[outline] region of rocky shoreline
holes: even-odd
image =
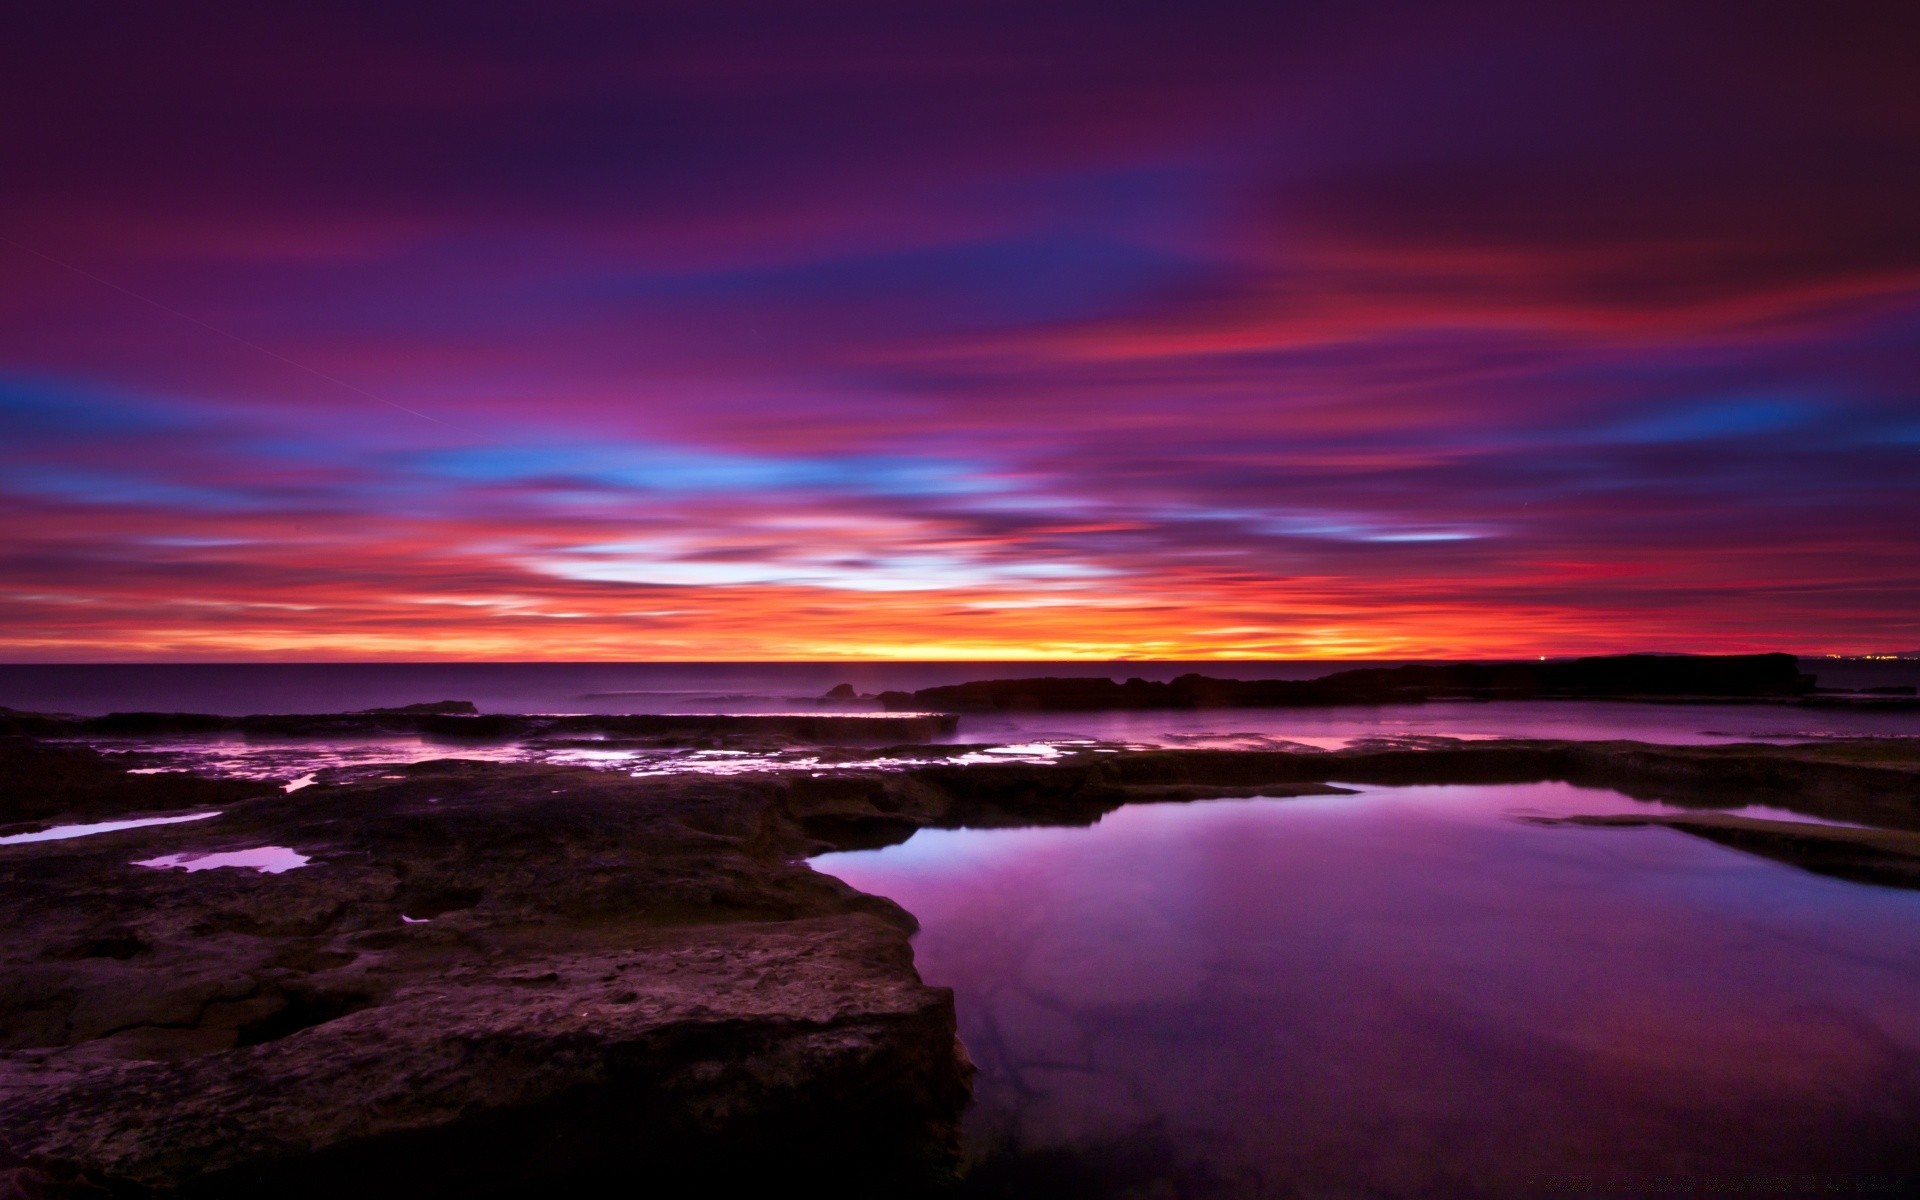
[[[583,1192],[635,1172],[651,1182],[820,1172],[884,1193],[950,1174],[955,1123],[967,1097],[967,1066],[955,1050],[951,995],[919,983],[907,939],[913,921],[889,902],[860,895],[795,861],[809,843],[781,813],[777,780],[634,779],[592,770],[436,761],[367,781],[217,798],[217,819],[0,848],[0,895],[10,916],[0,1008],[0,1149],[24,1194],[342,1195],[488,1196],[551,1187]],[[132,860],[262,847],[294,846],[312,865],[282,873],[141,869]],[[62,816],[106,816],[100,797]]]
[[[0,902],[10,917],[0,951],[0,1196],[505,1195],[533,1188],[591,1193],[615,1181],[656,1191],[821,1180],[852,1194],[903,1196],[941,1191],[954,1177],[969,1074],[948,991],[924,985],[913,968],[910,914],[807,868],[808,854],[897,842],[926,827],[1089,823],[1122,804],[1339,791],[1342,784],[1482,783],[1560,780],[1701,809],[1703,815],[1650,819],[1805,868],[1890,885],[1920,884],[1920,746],[1897,740],[1705,747],[1516,740],[1325,752],[1170,750],[1075,754],[1056,762],[641,778],[583,768],[441,760],[364,774],[334,773],[291,795],[258,783],[128,774],[93,751],[20,738],[0,740],[0,830],[218,810],[217,818],[0,847]],[[263,848],[297,850],[310,864],[282,872],[142,868],[132,862]],[[1724,816],[1710,810],[1756,803],[1873,830]]]
[[[1602,700],[1675,704],[1773,704],[1886,711],[1920,711],[1920,701],[1912,687],[1875,688],[1860,692],[1818,688],[1793,654],[1773,653],[1748,655],[1628,655],[1592,657],[1562,661],[1416,664],[1398,667],[1353,669],[1306,680],[1237,680],[1190,673],[1165,681],[1080,676],[1001,679],[883,693],[870,698],[891,711],[981,712],[1179,710],[1235,708],[1320,708],[1458,701]],[[828,693],[828,699],[855,699],[850,684]]]

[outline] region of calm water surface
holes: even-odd
[[[984,1194],[1181,1196],[1920,1195],[1920,894],[1827,880],[1667,830],[1530,826],[1517,815],[1659,811],[1615,793],[1544,784],[1368,789],[1355,796],[1123,807],[1092,828],[922,832],[898,847],[816,858],[815,867],[900,902],[924,922],[915,947],[923,976],[956,989],[963,1037],[981,1070],[969,1138],[985,1157],[975,1185]]]
[[[847,682],[863,693],[917,689],[984,679],[1046,676],[1169,679],[1190,672],[1240,679],[1309,679],[1352,668],[1402,665],[1400,660],[1338,662],[1317,661],[987,662],[659,663],[21,664],[0,664],[0,707],[94,715],[115,711],[188,711],[226,714],[332,712],[449,699],[473,701],[482,711],[509,713],[745,712],[781,710],[816,700],[830,687]],[[1920,661],[1853,662],[1807,658],[1800,665],[1826,687],[1920,685]]]

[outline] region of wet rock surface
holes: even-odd
[[[1766,804],[1811,816],[1899,830],[1920,830],[1920,740],[1869,739],[1800,745],[1657,746],[1643,743],[1536,740],[1462,741],[1434,737],[1414,748],[1362,746],[1330,753],[1271,750],[1153,750],[1075,753],[1052,763],[934,764],[896,772],[845,771],[795,783],[796,816],[810,829],[866,819],[885,824],[990,826],[1089,823],[1124,803],[1338,792],[1340,784],[1398,785],[1556,781],[1617,790],[1632,797],[1706,809]]]
[[[77,822],[103,820],[133,812],[191,808],[209,808],[263,794],[262,784],[247,781],[205,779],[183,774],[128,775],[125,768],[85,747],[52,745],[21,737],[0,737],[0,836],[63,820]]]
[[[641,778],[580,768],[444,760],[390,769],[377,779],[328,776],[290,795],[252,784],[124,774],[90,751],[18,741],[0,744],[13,814],[125,816],[216,805],[219,818],[0,848],[0,1175],[23,1195],[341,1195],[485,1196],[559,1187],[590,1193],[616,1179],[674,1196],[726,1182],[830,1180],[841,1193],[912,1196],[952,1173],[969,1069],[955,1041],[951,994],[922,984],[912,964],[910,915],[805,867],[805,854],[899,842],[923,827],[1092,823],[1121,804],[1337,792],[1342,784],[1574,782],[1708,810],[1758,803],[1900,833],[1845,851],[1873,858],[1880,883],[1920,880],[1920,746],[1880,740],[1800,746],[1658,747],[1633,743],[1435,742],[1422,746],[1322,752],[1154,751],[1074,754],[1056,762]],[[1682,830],[1821,870],[1781,839],[1842,836],[1708,814]],[[311,860],[280,875],[230,867],[189,873],[133,866],[134,862],[283,846]]]
[[[912,1188],[951,1169],[952,1131],[968,1092],[947,991],[922,986],[912,967],[906,914],[791,861],[801,839],[780,814],[776,781],[635,780],[593,771],[441,762],[390,772],[395,778],[238,802],[214,820],[0,849],[0,901],[10,918],[0,970],[0,1139],[27,1194],[86,1194],[86,1187],[199,1195],[503,1195],[534,1185],[584,1187],[641,1169],[655,1182],[815,1169],[859,1187]],[[267,842],[296,848],[312,865],[275,875],[230,868],[187,874],[130,865],[149,856],[254,848]]]

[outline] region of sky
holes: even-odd
[[[1483,657],[1646,650],[1853,653],[1920,648],[1920,18],[1909,3],[1212,3],[746,0],[178,5],[27,1],[0,18],[0,660]]]

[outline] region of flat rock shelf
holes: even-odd
[[[728,1185],[832,1185],[840,1194],[905,1196],[949,1190],[964,1169],[957,1136],[972,1077],[948,990],[924,985],[913,964],[910,914],[807,867],[807,855],[897,843],[923,828],[1091,823],[1123,804],[1337,793],[1343,784],[1574,782],[1703,810],[1769,806],[1848,825],[1796,825],[1794,839],[1741,831],[1764,854],[1837,877],[1903,882],[1910,837],[1862,843],[1852,826],[1920,832],[1920,753],[1909,743],[1870,741],[1797,746],[1657,747],[1633,743],[1494,742],[1325,753],[1182,751],[1071,754],[1056,762],[641,778],[587,768],[443,760],[394,767],[375,779],[323,773],[297,792],[245,781],[127,774],[93,751],[21,739],[0,740],[0,832],[217,810],[217,817],[0,846],[0,1188],[29,1196],[488,1196],[620,1186],[673,1196]],[[203,857],[265,846],[306,857],[299,869],[154,870],[135,862]]]

